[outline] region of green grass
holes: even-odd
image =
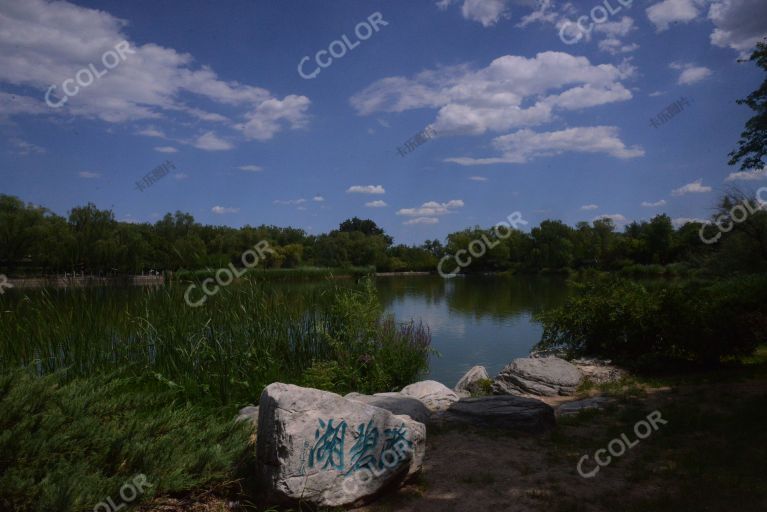
[[[152,487],[131,506],[158,496],[191,496],[200,492],[232,496],[243,502],[258,494],[252,479],[254,447],[249,444],[250,429],[232,422],[239,406],[258,402],[263,387],[278,380],[342,393],[390,391],[411,383],[429,366],[430,338],[427,328],[413,323],[398,324],[392,317],[383,317],[371,281],[358,286],[275,287],[244,282],[224,288],[201,308],[190,308],[183,302],[184,287],[52,290],[9,294],[0,299],[0,510],[29,511],[84,511],[111,497],[119,507],[120,487],[142,473]]]
[[[77,511],[92,510],[96,504],[110,498],[120,506],[120,487],[142,473],[151,486],[131,504],[135,505],[161,494],[183,493],[199,487],[233,487],[249,455],[248,445],[249,429],[244,423],[234,424],[230,410],[205,407],[180,399],[178,392],[166,389],[150,378],[127,376],[123,371],[81,379],[62,379],[60,374],[38,378],[20,371],[0,376],[0,510],[27,511]]]

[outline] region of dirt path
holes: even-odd
[[[726,418],[734,406],[752,399],[762,399],[767,406],[767,380],[740,383],[648,389],[644,397],[622,400],[620,405],[605,411],[583,413],[580,417],[561,419],[555,432],[539,436],[512,436],[502,433],[471,430],[430,431],[424,471],[417,480],[365,507],[356,510],[360,512],[474,512],[488,510],[523,512],[618,512],[638,510],[657,512],[657,508],[647,508],[647,503],[662,502],[669,491],[687,492],[682,488],[676,489],[667,477],[674,474],[674,455],[708,448],[705,432],[697,431],[671,438],[660,430],[603,468],[594,478],[585,479],[576,470],[578,460],[588,453],[591,459],[586,469],[594,468],[593,456],[595,449],[604,448],[623,431],[634,442],[633,425],[654,410],[668,412],[669,420],[678,423],[685,417],[684,409],[689,406],[698,407],[703,414],[719,414]],[[678,495],[681,502],[694,501],[692,496]],[[721,510],[716,507],[697,510]]]

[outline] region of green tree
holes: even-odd
[[[741,170],[762,170],[765,165],[764,158],[767,153],[767,79],[765,79],[757,90],[753,91],[747,98],[736,101],[740,105],[745,104],[756,113],[752,118],[748,120],[738,142],[738,149],[730,153],[729,165],[734,165],[741,161]],[[749,59],[750,62],[754,62],[767,73],[767,43],[760,41]]]

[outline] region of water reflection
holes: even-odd
[[[429,377],[452,387],[467,369],[476,364],[485,365],[492,376],[514,358],[526,356],[534,344],[539,341],[542,328],[531,319],[536,312],[563,304],[568,292],[564,279],[556,277],[523,277],[503,278],[495,276],[478,276],[446,280],[437,276],[379,277],[377,284],[383,306],[402,320],[410,318],[420,319],[431,327],[433,338],[433,346],[442,356],[432,358]]]

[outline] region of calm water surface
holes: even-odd
[[[446,280],[437,276],[379,277],[377,283],[382,304],[401,321],[409,319],[421,320],[431,328],[432,345],[440,354],[431,358],[429,377],[452,387],[469,368],[476,364],[485,366],[492,377],[514,358],[527,356],[532,346],[540,340],[542,327],[531,318],[537,312],[562,305],[569,292],[564,279],[556,277],[518,277],[476,276]]]

